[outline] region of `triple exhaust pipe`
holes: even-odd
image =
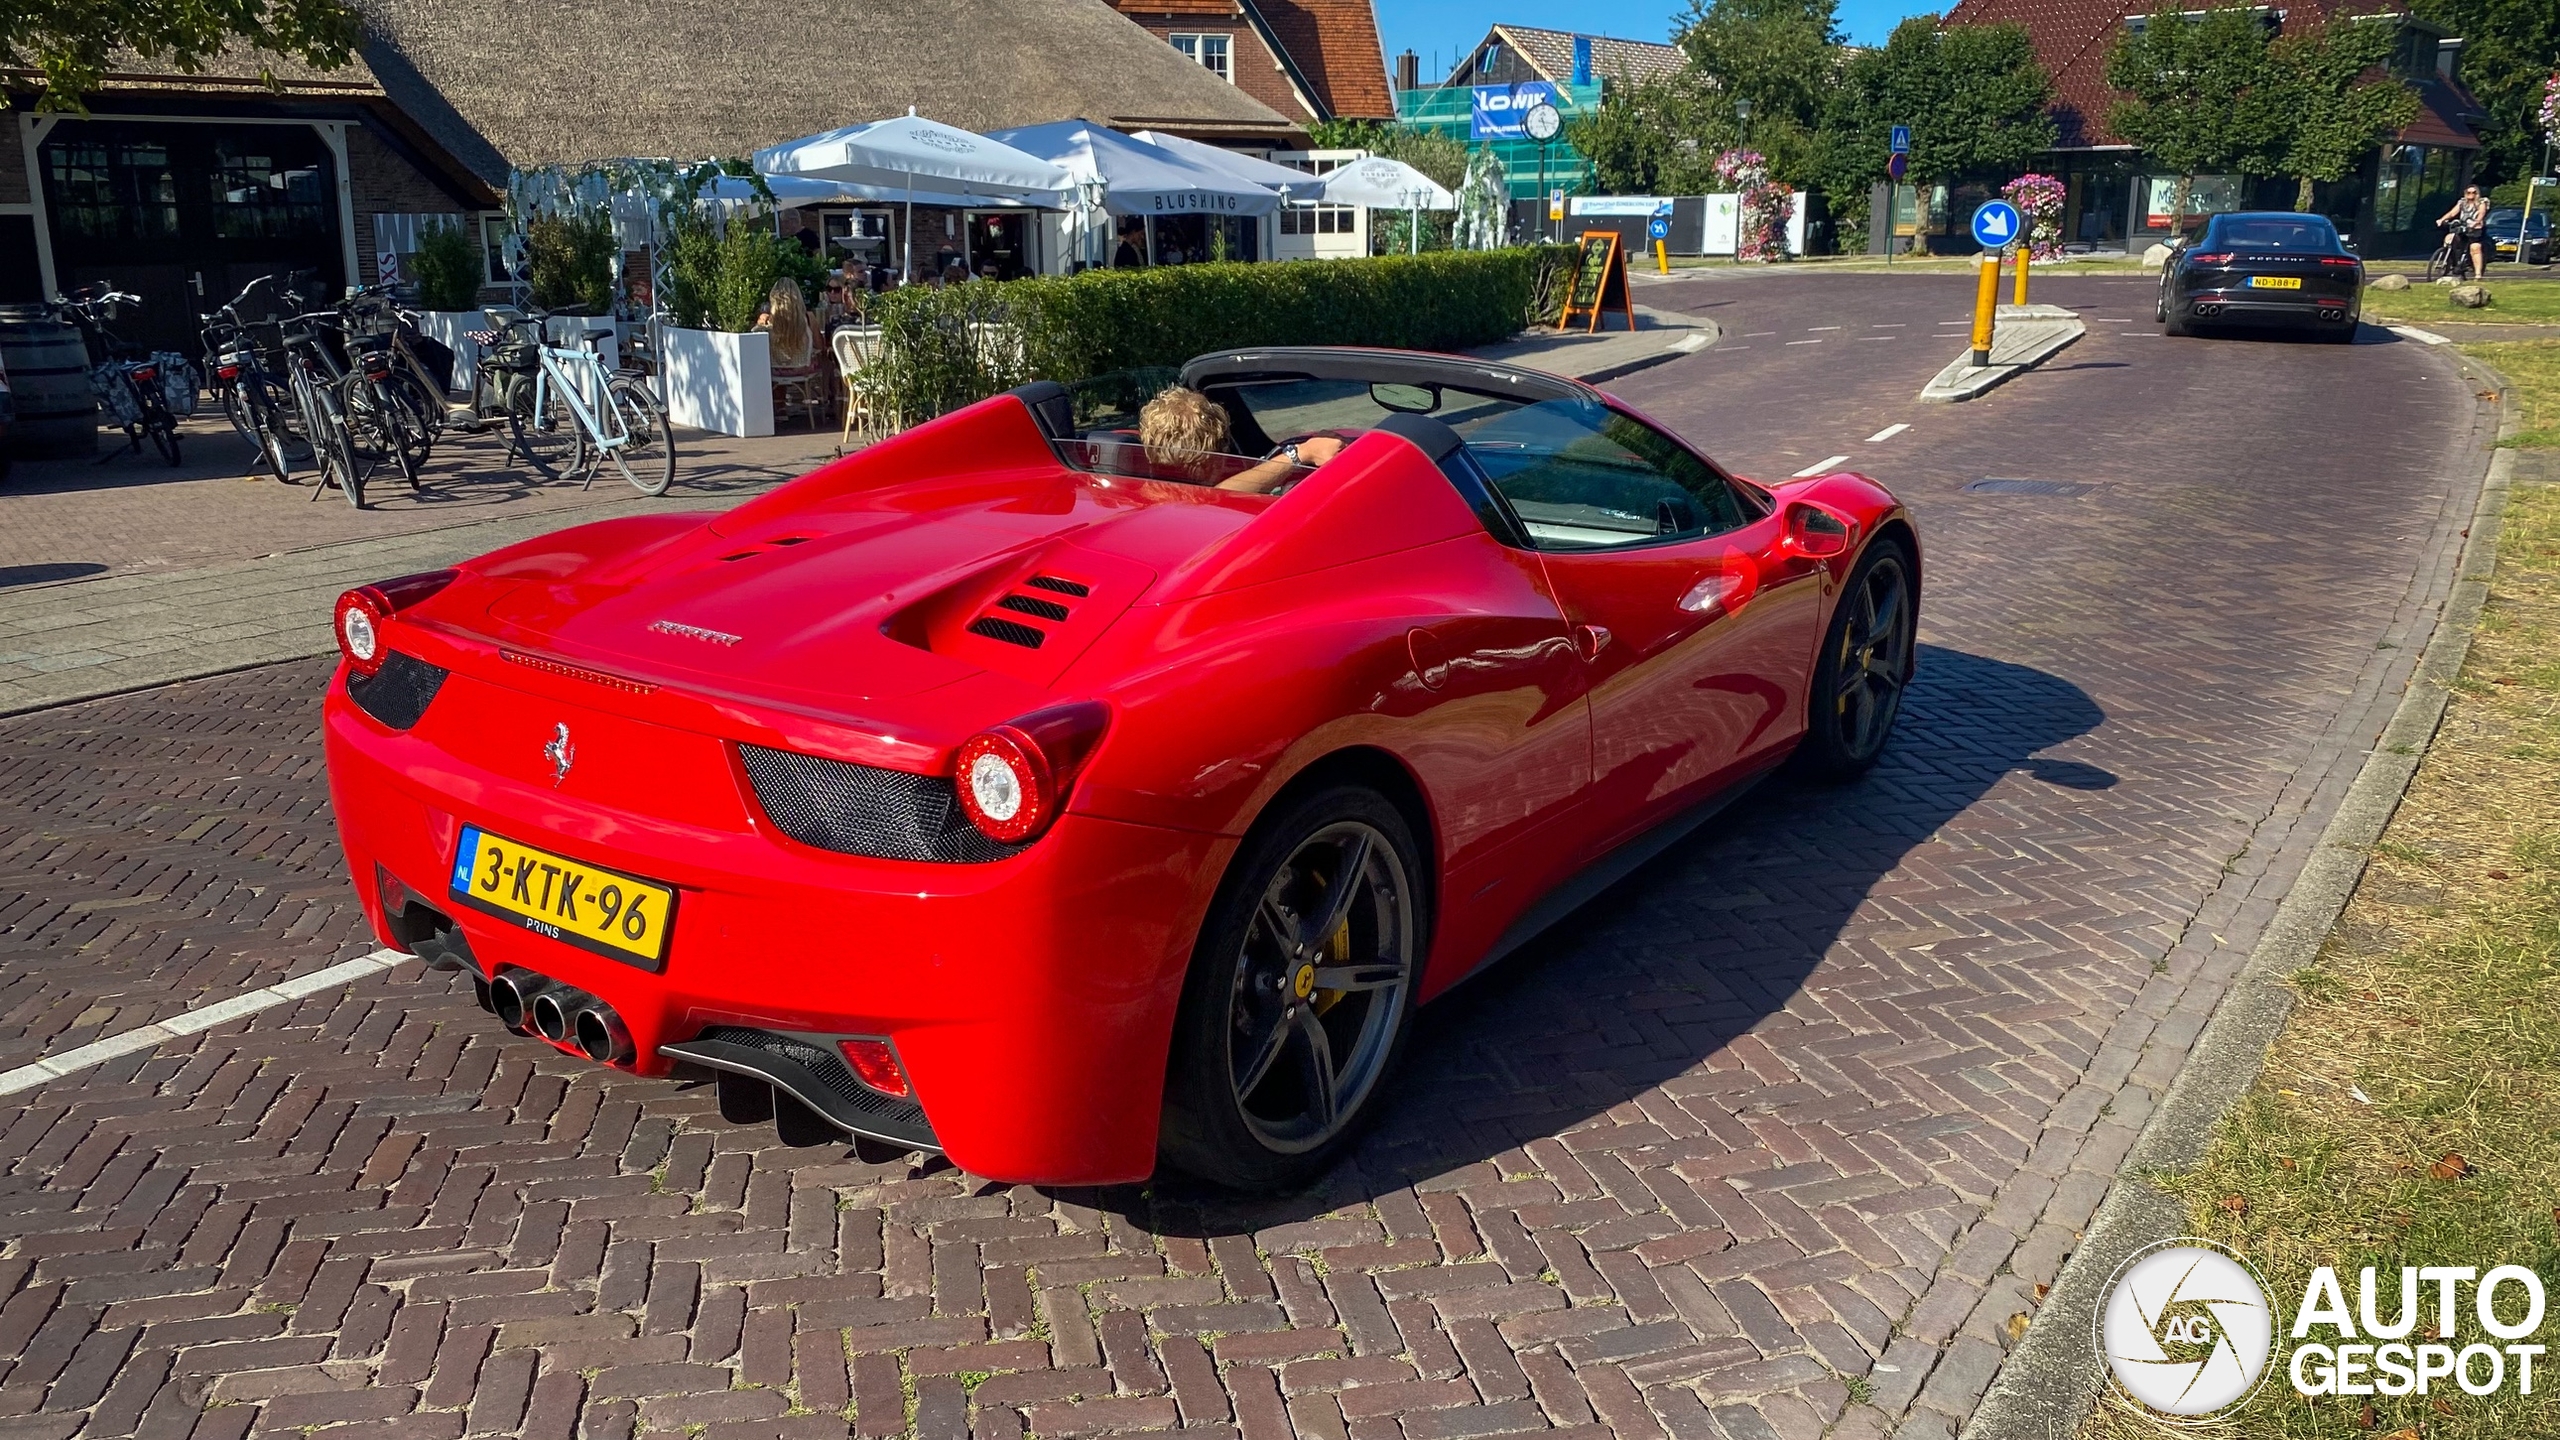
[[[506,1028],[520,1034],[532,1034],[600,1063],[623,1063],[633,1056],[633,1043],[621,1018],[607,1003],[583,990],[523,969],[503,969],[488,984],[490,1009]]]

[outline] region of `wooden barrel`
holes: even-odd
[[[17,413],[0,445],[10,454],[29,459],[93,454],[96,448],[97,416],[85,345],[78,329],[29,306],[0,309],[0,372],[5,370]]]

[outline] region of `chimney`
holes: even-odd
[[[2456,80],[2459,56],[2466,41],[2459,38],[2438,39],[2435,62],[2436,73],[2441,80],[2451,83]]]
[[[1419,89],[1419,58],[1417,52],[1410,48],[1396,56],[1394,78],[1396,89],[1402,91]]]

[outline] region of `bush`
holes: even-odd
[[[558,311],[579,310],[599,316],[608,312],[612,302],[612,269],[617,247],[609,219],[602,216],[580,217],[546,215],[535,218],[525,229],[533,303],[544,309]]]
[[[804,250],[796,239],[779,237],[773,240],[778,274],[793,280],[801,290],[804,303],[814,307],[821,301],[830,270],[822,255]]]
[[[462,311],[476,308],[481,281],[481,253],[467,231],[459,225],[437,225],[427,228],[420,237],[418,249],[409,259],[408,269],[415,286],[419,307],[432,311]]]
[[[779,247],[769,232],[750,222],[730,225],[724,236],[715,232],[707,220],[694,216],[680,222],[668,244],[667,310],[674,323],[685,328],[739,332],[751,330],[781,270]]]
[[[869,309],[882,325],[881,353],[866,384],[879,411],[910,424],[960,407],[1037,377],[1070,383],[1113,372],[1179,366],[1199,354],[1253,345],[1344,345],[1451,351],[1497,342],[1556,315],[1576,253],[1572,246],[1281,263],[1187,265],[900,290],[872,298]]]

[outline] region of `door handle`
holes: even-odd
[[[1577,653],[1587,662],[1595,660],[1612,638],[1612,632],[1605,626],[1582,624],[1574,626],[1573,639]]]

